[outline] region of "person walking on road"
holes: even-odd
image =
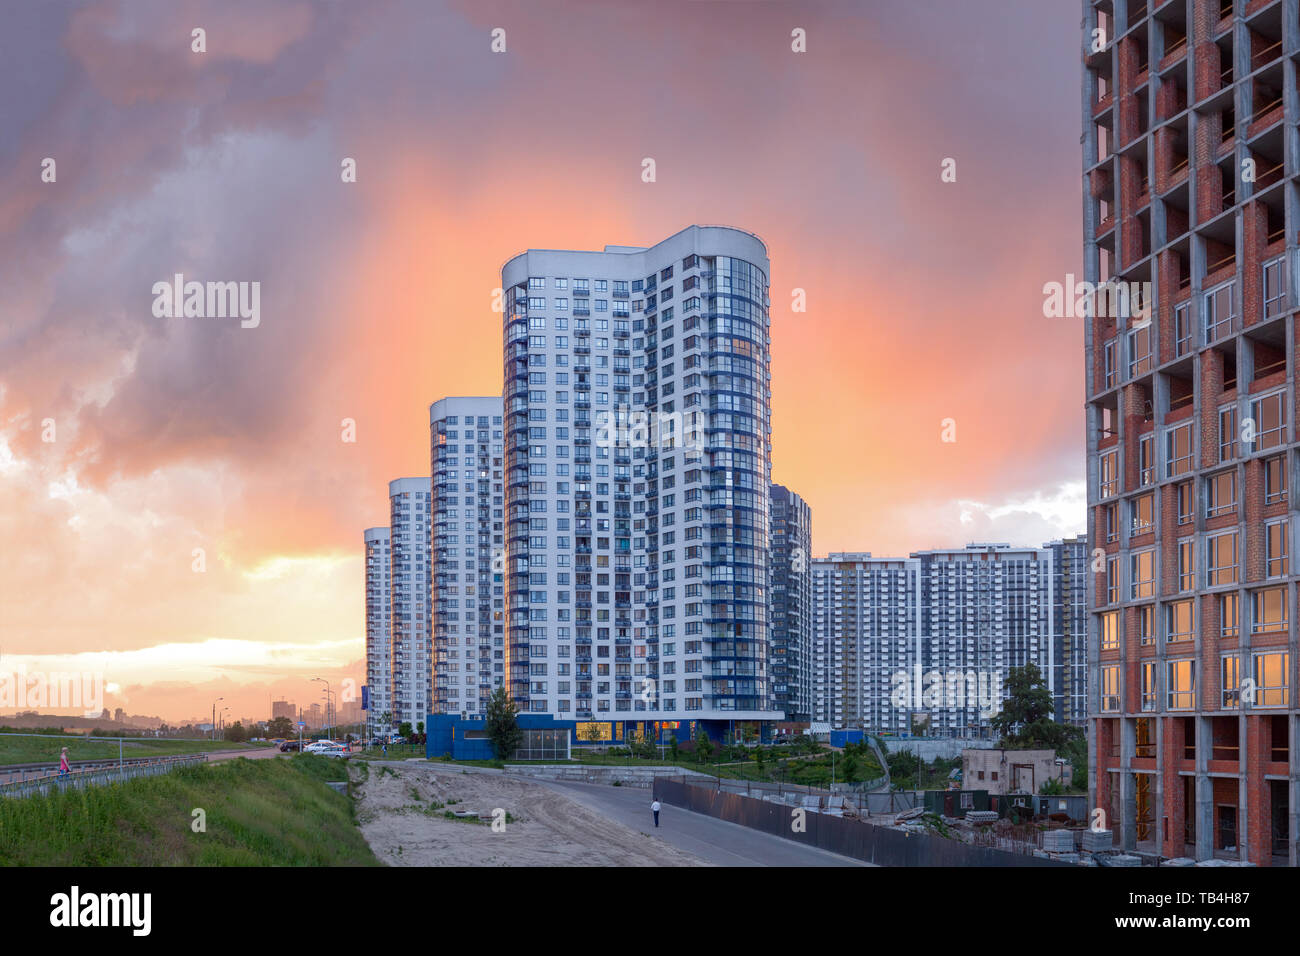
[[[66,746],[62,748],[59,767],[59,776],[64,776],[70,774],[70,769],[68,757],[68,749]]]
[[[659,816],[661,808],[660,802],[656,799],[651,803],[651,809],[653,814],[655,827],[659,828]]]

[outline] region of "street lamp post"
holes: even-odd
[[[213,702],[212,709],[212,721],[210,733],[210,739],[215,740],[216,716],[216,710],[215,703],[224,700],[224,697],[219,697]]]
[[[326,716],[325,714],[327,737],[332,738],[332,726],[330,722],[330,694],[329,681],[321,678],[313,678],[312,682],[323,682],[326,686]]]

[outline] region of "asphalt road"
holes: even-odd
[[[662,805],[659,828],[655,829],[650,808],[651,792],[647,789],[567,782],[543,781],[520,776],[562,792],[583,805],[635,830],[656,836],[671,844],[717,865],[730,866],[816,866],[821,867],[868,866],[872,864],[807,846],[766,833],[666,804]]]

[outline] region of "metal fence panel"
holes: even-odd
[[[794,827],[800,808],[735,792],[721,785],[713,788],[686,783],[682,778],[655,777],[653,791],[655,798],[669,804],[745,826],[808,845],[882,866],[1058,866],[1071,865],[1058,861],[878,826],[856,820],[809,811],[803,812],[801,833]]]

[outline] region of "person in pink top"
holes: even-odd
[[[59,775],[62,776],[69,774],[70,770],[67,747],[63,747],[61,753],[59,769]]]

